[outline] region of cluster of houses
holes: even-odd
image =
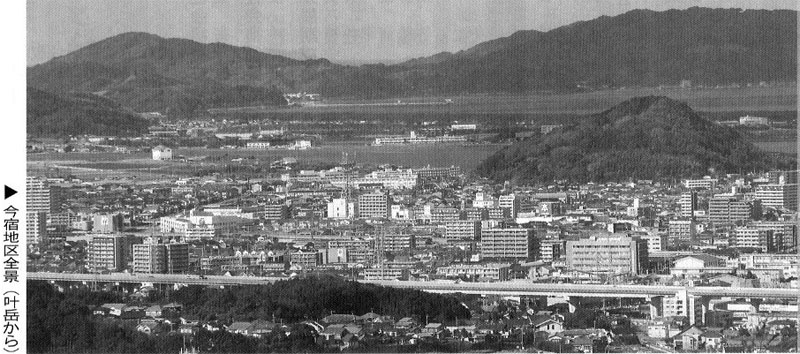
[[[332,349],[358,348],[368,339],[374,339],[376,343],[403,345],[411,345],[426,341],[478,343],[486,342],[489,335],[498,340],[514,340],[522,334],[533,334],[538,342],[548,341],[557,345],[568,346],[581,352],[591,352],[610,343],[614,334],[604,329],[564,329],[564,317],[544,310],[513,319],[505,318],[495,321],[465,320],[455,324],[447,324],[423,321],[412,317],[395,318],[371,312],[362,315],[346,314],[331,314],[316,321],[305,321],[300,324],[308,327],[316,336],[316,341],[321,347]],[[194,335],[202,328],[209,331],[225,331],[255,338],[260,338],[281,330],[288,335],[292,329],[291,325],[261,319],[253,321],[237,321],[226,325],[212,322],[205,323],[182,314],[182,305],[175,303],[145,306],[116,303],[106,303],[93,310],[94,315],[136,323],[136,330],[148,335],[157,335],[174,332],[186,335]]]
[[[364,345],[414,345],[419,343],[470,344],[520,342],[523,335],[533,336],[535,345],[541,348],[585,353],[602,351],[617,339],[614,333],[602,328],[566,329],[564,316],[553,312],[531,310],[494,317],[475,317],[446,324],[413,317],[396,318],[369,311],[362,315],[333,313],[317,320],[307,320],[300,323],[284,323],[274,319],[270,320],[238,321],[227,323],[201,321],[185,314],[180,303],[146,304],[147,292],[138,292],[137,304],[107,303],[93,309],[94,315],[130,323],[138,331],[147,335],[158,335],[170,333],[192,336],[202,329],[213,332],[224,331],[254,338],[261,338],[276,333],[288,335],[299,326],[305,326],[316,338],[317,345],[328,350],[356,349]],[[746,347],[757,336],[779,341],[788,333],[796,333],[796,321],[777,315],[751,325],[747,322],[732,321],[724,312],[710,311],[704,327],[692,323],[684,316],[666,316],[640,322],[633,320],[639,326],[640,340],[644,343],[658,344],[665,348],[685,351],[708,350],[720,351],[727,348]],[[610,315],[613,328],[630,319],[622,315]],[[482,308],[487,311],[495,305],[486,305]],[[723,303],[730,307],[739,303]],[[763,305],[772,308],[778,305]]]
[[[722,351],[726,348],[744,346],[747,338],[759,331],[752,327],[749,331],[744,327],[702,327],[695,325],[689,325],[687,317],[675,316],[666,318],[659,318],[650,322],[647,327],[647,337],[666,341],[673,349],[687,351],[706,350]],[[787,328],[791,334],[796,332],[796,322],[789,319],[776,319],[763,324],[760,329],[763,334],[775,340]]]

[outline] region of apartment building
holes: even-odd
[[[383,192],[381,193],[369,193],[358,196],[358,209],[359,217],[364,218],[389,218],[389,207],[390,201],[388,193]]]
[[[94,235],[89,246],[89,255],[91,267],[95,271],[111,271],[115,272],[125,270],[125,257],[126,241],[123,236],[115,235]]]
[[[481,229],[481,225],[480,221],[475,221],[460,220],[456,221],[450,221],[445,224],[445,238],[448,240],[461,240],[465,239],[472,240],[478,240],[480,237]]]
[[[635,275],[645,272],[648,261],[647,242],[637,237],[617,236],[593,236],[588,238],[577,240],[566,241],[566,259],[567,267],[571,270],[595,274],[624,274]]]
[[[535,238],[533,229],[526,228],[482,227],[480,243],[481,253],[484,258],[491,259],[536,260],[539,255],[539,241]]]

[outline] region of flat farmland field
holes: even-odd
[[[149,154],[92,153],[49,153],[28,155],[27,170],[29,175],[46,175],[54,173],[59,174],[67,173],[82,179],[97,180],[128,180],[133,183],[167,179],[172,176],[180,176],[191,172],[192,168],[185,163],[157,161],[149,159]]]
[[[459,166],[464,170],[473,170],[480,161],[504,147],[504,145],[413,145],[391,146],[374,146],[343,144],[341,145],[327,145],[305,150],[261,150],[239,149],[223,150],[196,148],[179,149],[178,153],[188,157],[209,156],[214,157],[223,156],[230,159],[252,157],[262,161],[274,161],[284,157],[294,157],[300,162],[337,163],[342,160],[343,154],[347,154],[349,162],[374,165],[386,164],[399,165],[407,167],[422,167],[426,166],[443,167],[454,165]]]
[[[229,163],[238,158],[252,158],[263,164],[278,160],[285,157],[294,157],[301,163],[318,163],[327,164],[340,162],[346,153],[350,162],[372,165],[389,164],[415,168],[429,166],[438,167],[459,166],[465,171],[472,171],[484,159],[505,146],[503,145],[416,145],[394,146],[370,146],[351,144],[328,145],[306,150],[273,150],[178,148],[175,153],[197,161],[150,161],[148,153],[129,154],[109,153],[52,153],[28,155],[28,174],[43,174],[43,172],[56,170],[67,171],[79,177],[104,178],[129,178],[136,175],[136,179],[160,179],[166,176],[185,175],[209,165]],[[244,164],[251,164],[253,160],[245,160]]]
[[[686,102],[696,111],[723,112],[748,111],[792,111],[797,109],[797,95],[796,86],[767,87],[717,88],[713,89],[647,88],[609,90],[567,94],[524,94],[462,95],[396,98],[379,100],[352,100],[332,99],[324,101],[321,105],[290,108],[252,107],[216,110],[220,113],[298,112],[309,113],[342,112],[365,113],[491,113],[584,114],[598,113],[633,97],[650,95],[665,96]],[[451,104],[441,104],[450,99]]]
[[[233,149],[177,148],[175,153],[197,161],[184,162],[174,161],[152,161],[149,153],[126,154],[114,153],[52,153],[28,155],[28,174],[36,175],[55,170],[67,171],[76,176],[83,178],[119,179],[124,178],[134,178],[138,181],[158,180],[170,177],[186,175],[208,166],[229,163],[238,158],[245,158],[245,165],[253,163],[254,158],[261,165],[286,157],[296,158],[300,163],[314,163],[327,164],[340,162],[346,153],[350,162],[372,165],[388,164],[416,168],[428,166],[438,167],[459,166],[466,172],[473,171],[481,161],[504,147],[499,144],[475,145],[427,145],[371,146],[352,144],[339,144],[322,146],[306,150],[267,150]],[[796,154],[796,141],[754,142],[758,148],[768,152]]]

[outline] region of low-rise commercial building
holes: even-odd
[[[409,273],[408,269],[389,268],[383,267],[376,268],[367,268],[362,271],[365,280],[402,280],[407,279]]]
[[[481,278],[499,281],[504,281],[509,279],[509,274],[510,264],[504,263],[490,263],[486,264],[451,264],[450,266],[438,268],[437,273],[446,277],[459,277],[464,276],[474,278]]]
[[[716,188],[718,181],[717,179],[704,178],[702,179],[687,179],[683,181],[684,185],[687,189],[704,189],[713,190]]]
[[[94,215],[92,224],[93,226],[92,231],[95,233],[110,233],[121,232],[123,229],[123,216],[120,214],[100,214]]]
[[[726,267],[726,260],[721,258],[706,254],[698,254],[694,255],[682,257],[676,260],[669,273],[674,276],[698,276],[702,274],[729,273],[732,269]]]
[[[186,241],[224,237],[234,234],[240,231],[242,227],[253,221],[235,216],[218,216],[205,212],[193,212],[187,217],[182,216],[174,217],[164,217],[160,218],[160,231],[164,233],[177,234],[183,236]]]
[[[783,273],[783,278],[798,277],[798,263],[800,263],[800,255],[794,254],[775,254],[753,253],[751,254],[743,254],[739,256],[739,264],[747,269],[759,270],[760,269],[780,269]]]

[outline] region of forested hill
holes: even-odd
[[[285,105],[280,93],[305,91],[319,93],[326,97],[348,97],[367,98],[470,93],[506,93],[589,90],[607,87],[672,85],[687,80],[703,85],[795,81],[797,62],[796,40],[797,11],[690,8],[665,11],[635,10],[613,17],[605,16],[546,31],[520,31],[510,36],[485,42],[456,53],[441,53],[395,65],[372,64],[355,67],[335,64],[325,59],[299,60],[220,43],[201,43],[181,38],[165,38],[145,33],[122,33],[28,69],[29,86],[52,92],[92,92],[112,99],[138,111],[160,111],[170,113],[185,113],[211,107],[253,105]]]
[[[558,129],[548,134],[533,137],[505,148],[481,163],[478,168],[479,174],[497,180],[508,180],[520,182],[567,180],[579,182],[594,181],[618,181],[630,178],[657,180],[705,175],[711,173],[739,173],[776,167],[777,162],[746,141],[733,129],[715,124],[701,117],[684,103],[660,96],[636,97],[601,113],[588,117],[580,123]]]
[[[124,136],[138,135],[146,132],[149,124],[147,120],[126,110],[114,101],[90,94],[59,95],[27,87],[27,135],[34,137],[62,137],[86,134]]]
[[[764,10],[715,9],[693,7],[685,10],[654,11],[635,10],[613,17],[604,16],[588,21],[582,21],[548,31],[519,31],[510,36],[482,43],[458,53],[441,53],[431,57],[417,59],[398,65],[405,68],[403,75],[411,86],[433,92],[524,92],[534,90],[568,90],[629,86],[654,86],[679,83],[683,80],[691,80],[693,84],[711,85],[768,81],[796,81],[797,62],[797,12],[788,10]]]
[[[183,307],[182,316],[197,319],[204,323],[217,322],[228,325],[236,321],[279,321],[292,327],[290,332],[276,331],[258,339],[224,331],[208,332],[202,330],[186,341],[179,335],[162,335],[152,336],[139,332],[126,320],[114,321],[91,315],[94,308],[105,303],[119,303],[125,301],[122,293],[92,292],[86,289],[74,288],[58,291],[53,285],[40,281],[28,281],[27,304],[28,325],[27,350],[32,353],[177,353],[188,341],[202,352],[265,353],[321,352],[325,349],[313,340],[307,327],[299,324],[304,321],[319,320],[332,313],[361,315],[372,311],[396,319],[411,316],[432,321],[450,323],[457,319],[468,319],[471,311],[452,295],[427,293],[419,290],[390,288],[347,281],[334,277],[325,276],[318,278],[295,279],[257,286],[231,286],[223,289],[199,286],[188,286],[167,295],[160,292],[151,295],[152,301],[180,303]],[[176,318],[172,318],[173,323],[180,321]],[[149,302],[138,305],[150,306]]]
[[[77,92],[82,93],[94,93],[114,100],[139,112],[158,111],[174,114],[188,113],[201,109],[232,106],[267,105],[286,105],[281,89],[275,86],[278,81],[269,79],[281,75],[293,76],[296,70],[310,73],[317,67],[331,64],[326,61],[300,61],[259,52],[253,49],[217,43],[205,44],[183,39],[165,38],[145,33],[123,33],[86,46],[68,54],[29,68],[27,75],[29,85],[38,89],[61,94]]]

